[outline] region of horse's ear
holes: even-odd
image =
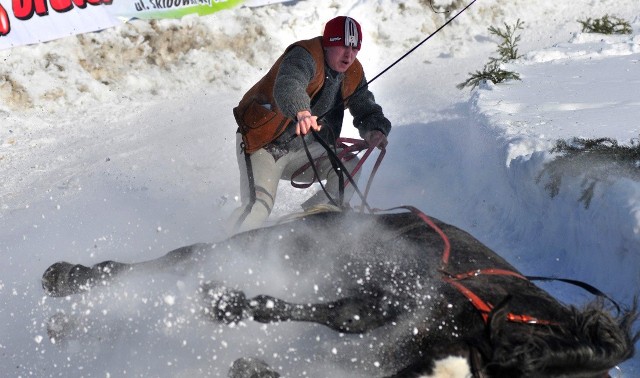
[[[618,315],[617,320],[619,324],[621,329],[625,330],[630,336],[631,340],[631,344],[634,345],[640,340],[640,330],[634,333],[633,332],[634,325],[640,321],[640,315],[639,300],[638,296],[635,296],[632,303],[631,308],[625,309],[623,313]]]
[[[508,311],[507,307],[508,303],[512,300],[512,295],[508,294],[496,305],[488,315],[487,324],[487,331],[489,339],[491,340],[492,335],[496,335],[500,333],[502,327],[506,322]]]

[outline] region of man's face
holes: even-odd
[[[350,46],[330,46],[325,48],[326,52],[325,54],[325,58],[329,67],[335,71],[343,73],[348,69],[355,60],[359,50],[354,48]]]

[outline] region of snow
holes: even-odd
[[[182,245],[223,239],[225,219],[238,204],[239,188],[234,149],[236,127],[231,111],[245,90],[259,78],[288,43],[320,34],[324,22],[338,14],[349,14],[361,22],[365,36],[359,57],[371,79],[444,22],[444,14],[434,14],[427,1],[350,0],[322,6],[310,1],[224,11],[207,17],[157,21],[133,21],[118,28],[0,52],[0,244],[3,263],[0,269],[0,371],[12,376],[224,376],[238,348],[281,364],[283,373],[305,364],[297,360],[330,337],[329,333],[302,336],[293,348],[280,336],[303,334],[303,326],[240,324],[234,328],[197,322],[191,300],[196,284],[159,276],[150,284],[141,278],[113,288],[70,298],[47,298],[40,286],[40,276],[50,264],[62,260],[90,265],[105,260],[132,262],[154,258]],[[549,151],[557,139],[611,137],[626,145],[638,139],[640,112],[640,4],[635,0],[522,1],[480,0],[454,22],[372,84],[371,89],[394,125],[386,155],[368,199],[378,209],[409,204],[471,233],[527,274],[572,278],[590,283],[628,307],[640,286],[640,183],[625,177],[610,177],[597,184],[589,207],[580,202],[582,177],[564,177],[558,195],[552,198],[537,177],[552,155]],[[519,49],[523,57],[505,67],[519,73],[522,80],[461,90],[455,87],[495,54],[496,40],[486,28],[514,23],[518,18],[525,22]],[[598,18],[608,13],[630,21],[633,35],[615,36],[582,33],[578,19]],[[52,343],[45,325],[59,311],[82,316],[76,341]],[[283,181],[272,220],[295,211],[311,191],[294,189]],[[590,295],[561,283],[543,286],[562,301],[578,305],[591,299]],[[623,377],[640,375],[640,359],[636,357],[620,367]],[[346,136],[357,135],[347,126]]]

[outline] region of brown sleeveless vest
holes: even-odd
[[[322,37],[318,37],[308,40],[298,41],[287,48],[263,78],[254,85],[243,97],[237,107],[233,108],[233,113],[242,135],[246,153],[253,153],[280,136],[289,125],[294,121],[284,115],[277,107],[273,95],[274,84],[281,63],[285,54],[295,46],[300,46],[306,49],[312,56],[316,64],[315,75],[308,84],[306,91],[311,99],[316,96],[324,84],[325,72],[324,52],[321,43]],[[341,91],[343,101],[354,93],[364,76],[362,66],[357,58],[345,73]]]

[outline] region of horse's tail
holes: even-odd
[[[489,375],[531,377],[537,376],[590,377],[602,376],[611,369],[634,355],[635,350],[634,345],[640,338],[640,332],[633,333],[633,325],[638,319],[638,300],[634,301],[632,308],[615,317],[606,309],[602,300],[596,300],[582,309],[572,307],[569,318],[554,325],[545,326],[541,325],[514,324],[507,321],[505,316],[496,313],[491,322],[489,332],[491,345],[484,350],[491,350],[490,363],[485,367]]]

